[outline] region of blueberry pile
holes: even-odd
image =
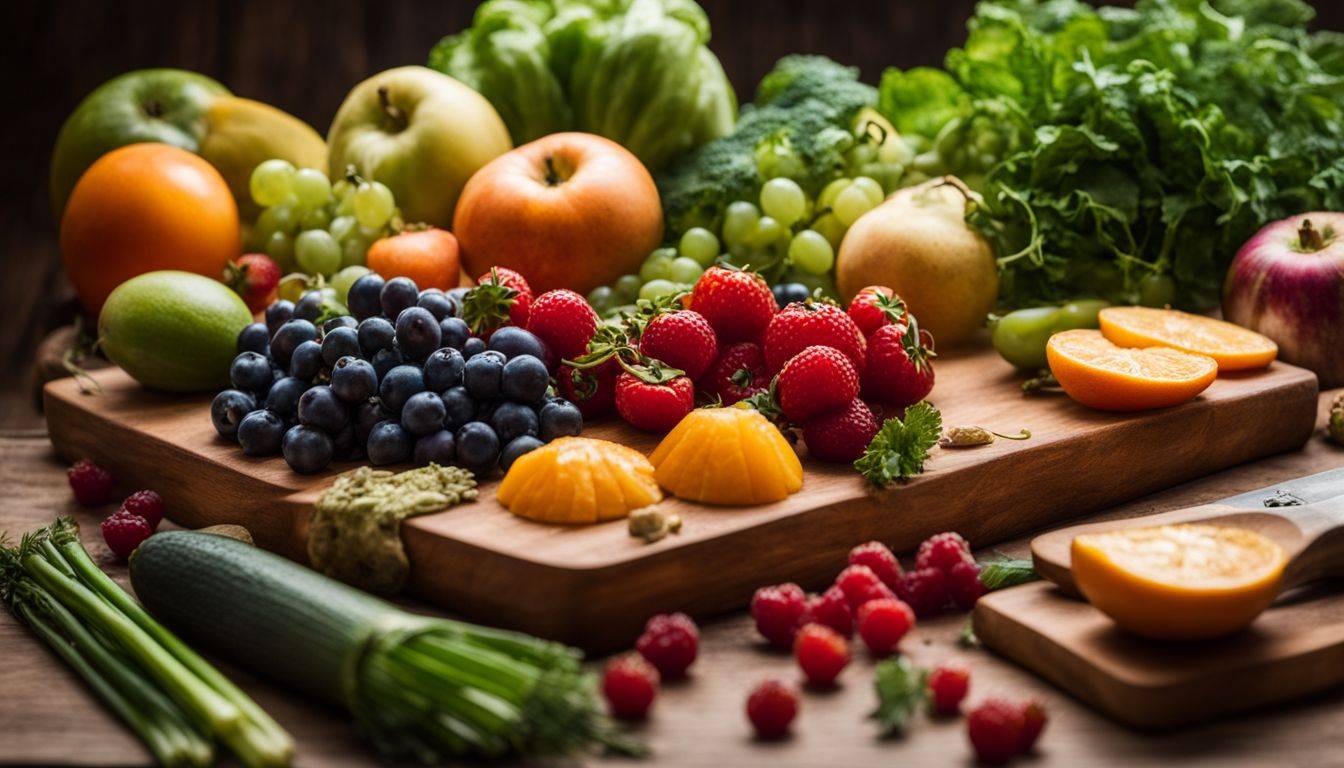
[[[577,407],[554,394],[547,362],[553,358],[543,341],[524,329],[508,326],[495,331],[487,342],[473,335],[459,315],[466,289],[420,291],[413,280],[368,274],[357,280],[348,291],[349,316],[334,316],[317,325],[327,311],[320,291],[309,291],[296,302],[276,301],[266,310],[264,323],[252,323],[240,333],[230,375],[233,388],[220,392],[212,402],[211,417],[218,434],[237,441],[246,455],[255,456],[282,454],[294,472],[321,472],[333,461],[367,460],[373,464],[457,464],[482,476],[557,437],[580,434],[583,419]]]

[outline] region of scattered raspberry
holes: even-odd
[[[986,590],[980,578],[980,566],[973,562],[961,562],[953,566],[946,574],[947,591],[953,603],[962,610],[970,610]]]
[[[559,289],[543,293],[532,302],[528,315],[526,329],[543,341],[560,359],[574,359],[584,354],[597,328],[599,319],[596,313],[582,296],[568,289]]]
[[[896,594],[914,610],[916,616],[923,618],[936,615],[942,611],[948,602],[946,574],[942,571],[932,568],[922,568],[904,573]]]
[[[720,341],[727,343],[759,340],[778,310],[778,305],[766,281],[757,273],[713,265],[701,275],[692,290],[688,308],[703,315],[716,332]]]
[[[615,412],[615,396],[617,375],[622,371],[614,357],[592,369],[580,370],[561,365],[556,375],[558,393],[577,407],[586,421],[593,421],[610,415]]]
[[[933,388],[935,376],[932,360],[934,354],[928,346],[931,336],[926,341],[913,323],[909,326],[901,324],[879,327],[867,340],[867,357],[865,366],[862,370],[863,398],[894,409],[903,409],[924,399]]]
[[[657,615],[649,619],[642,634],[636,642],[636,650],[659,671],[661,678],[670,679],[682,677],[696,658],[699,638],[698,629],[693,620],[683,613]]]
[[[850,565],[838,574],[834,584],[844,595],[852,613],[856,614],[859,607],[869,600],[890,598],[895,596],[872,570],[864,565]]]
[[[802,588],[792,582],[778,585],[763,587],[755,592],[750,605],[750,612],[755,622],[758,632],[773,645],[783,648],[789,648],[793,640],[806,605],[806,596]]]
[[[764,390],[769,382],[765,374],[763,354],[758,344],[751,342],[741,342],[722,347],[718,356],[696,383],[697,390],[711,398],[718,398],[725,406],[734,404]]]
[[[84,506],[98,506],[111,500],[115,487],[115,481],[111,473],[87,459],[82,459],[69,469],[67,474],[69,483],[77,501]]]
[[[874,572],[885,585],[892,590],[896,589],[902,575],[902,570],[898,560],[886,545],[878,541],[871,541],[854,547],[849,553],[847,562],[851,565],[864,565]]]
[[[972,710],[967,717],[967,734],[979,759],[987,764],[1003,764],[1020,752],[1025,724],[1021,707],[1003,700],[990,698],[984,701]]]
[[[970,682],[970,671],[963,666],[955,664],[944,664],[933,670],[927,678],[930,703],[935,714],[942,716],[949,716],[958,712],[962,701],[968,693]]]
[[[776,739],[785,735],[797,714],[799,705],[798,695],[794,688],[780,681],[774,680],[767,680],[758,685],[749,695],[746,705],[747,715],[758,737],[762,739]]]
[[[122,561],[126,561],[138,545],[151,536],[153,532],[149,523],[142,517],[128,513],[124,509],[120,509],[102,521],[100,529],[108,548]]]
[[[849,358],[856,371],[863,371],[866,358],[866,341],[858,326],[836,305],[827,302],[810,300],[792,303],[775,315],[766,331],[763,344],[767,368],[770,373],[778,372],[786,362],[809,346],[819,345],[833,347]]]
[[[785,363],[774,383],[775,393],[781,410],[790,421],[802,422],[816,415],[844,408],[859,395],[859,381],[857,372],[850,360],[839,350],[828,346],[811,346],[804,349]]]
[[[639,429],[656,432],[667,432],[694,409],[694,387],[690,379],[684,376],[678,376],[664,383],[652,384],[644,381],[627,371],[623,371],[617,376],[615,395],[616,409],[627,422]]]
[[[858,459],[868,447],[880,426],[867,405],[861,400],[856,399],[842,409],[818,416],[804,423],[802,427],[802,435],[810,456],[821,461],[848,463]]]
[[[640,335],[639,348],[643,354],[661,361],[667,365],[684,371],[691,380],[698,380],[718,357],[718,344],[714,330],[703,316],[696,312],[688,310],[675,310],[656,315],[648,322]]]
[[[605,667],[602,685],[602,691],[612,715],[620,719],[635,720],[645,717],[657,694],[659,685],[659,672],[641,656],[632,653],[611,659]]]
[[[794,640],[794,656],[809,683],[815,686],[828,686],[834,683],[835,679],[848,664],[851,658],[848,644],[845,638],[830,628],[819,624],[808,624],[799,629]]]
[[[1024,753],[1031,751],[1034,747],[1048,721],[1043,705],[1035,701],[1029,701],[1020,706],[1023,719],[1023,727],[1019,744],[1019,752]]]
[[[954,532],[943,532],[932,536],[921,543],[916,556],[916,569],[932,568],[946,572],[959,562],[974,562],[968,542],[959,534]]]
[[[858,631],[865,644],[877,656],[886,656],[896,652],[902,639],[915,624],[915,615],[909,606],[898,599],[892,598],[869,600],[860,606],[857,613],[857,623]]]
[[[855,295],[846,312],[867,338],[880,327],[896,322],[904,323],[908,313],[904,302],[894,296],[894,292],[890,287],[874,285],[863,288]]]
[[[145,519],[152,530],[156,530],[165,515],[165,505],[160,495],[151,490],[141,490],[133,494],[123,501],[121,510]]]
[[[809,596],[804,612],[798,621],[799,625],[810,623],[820,624],[828,627],[847,638],[852,635],[853,629],[852,613],[844,592],[837,586],[832,586],[820,595]]]

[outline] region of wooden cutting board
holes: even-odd
[[[978,547],[1130,499],[1252,459],[1298,447],[1308,439],[1316,423],[1317,383],[1312,373],[1278,362],[1265,371],[1221,378],[1197,400],[1176,408],[1126,416],[1087,410],[1058,393],[1024,397],[1016,374],[989,349],[939,357],[937,386],[929,399],[942,410],[946,426],[979,424],[1003,433],[1030,428],[1033,438],[970,449],[936,451],[925,474],[902,486],[875,491],[848,467],[805,461],[805,488],[784,502],[752,508],[713,508],[670,499],[664,503],[684,519],[683,532],[648,546],[629,536],[623,521],[576,528],[554,527],[515,518],[494,501],[495,479],[484,481],[478,502],[406,522],[402,533],[412,565],[410,592],[470,618],[524,630],[599,651],[619,647],[634,637],[652,612],[679,610],[702,616],[742,607],[757,586],[789,580],[816,587],[833,577],[853,544],[874,538],[906,551],[934,532],[957,529]],[[73,379],[49,383],[43,394],[51,439],[60,454],[71,460],[87,456],[110,466],[129,485],[155,488],[166,498],[171,519],[188,527],[232,522],[247,526],[262,546],[302,560],[308,511],[332,475],[351,467],[338,465],[325,475],[297,476],[279,458],[251,459],[214,433],[208,414],[209,396],[176,396],[143,390],[117,368],[94,373],[102,393],[83,394]],[[590,425],[584,435],[617,440],[648,452],[658,436],[637,433],[622,423]]]
[[[1124,723],[1144,729],[1162,729],[1196,723],[1306,695],[1344,682],[1344,591],[1339,584],[1310,586],[1284,595],[1247,630],[1224,639],[1194,643],[1157,642],[1126,633],[1067,588],[1073,581],[1067,572],[1050,574],[1051,579],[985,595],[977,604],[973,616],[976,634],[987,647],[1030,669],[1104,713]],[[1216,505],[1252,510],[1262,508],[1265,500],[1285,492],[1308,504],[1344,494],[1344,469],[1338,469],[1218,501]],[[1033,552],[1044,546],[1058,549],[1060,536],[1048,534],[1033,541]],[[1077,527],[1127,527],[1145,522],[1141,518]]]

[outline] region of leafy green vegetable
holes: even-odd
[[[1305,31],[1314,11],[1302,0],[1140,0],[1134,8],[1092,7],[1077,0],[986,0],[977,7],[965,46],[948,52],[942,69],[887,70],[882,79],[878,107],[907,138],[932,147],[914,165],[928,174],[955,173],[986,197],[970,220],[999,249],[1005,306],[1019,307],[1090,295],[1128,303],[1138,299],[1145,280],[1175,279],[1178,304],[1198,308],[1215,304],[1226,265],[1243,241],[1264,223],[1301,211],[1344,207],[1344,35]]]
[[[874,687],[879,701],[877,709],[871,714],[872,718],[878,720],[881,728],[881,735],[886,736],[903,733],[919,705],[926,697],[926,672],[913,666],[906,656],[900,655],[881,661],[875,668]]]
[[[855,469],[880,488],[895,481],[907,479],[922,472],[930,451],[940,438],[942,427],[941,412],[922,400],[906,409],[904,420],[894,417],[886,420],[864,453],[854,464]]]

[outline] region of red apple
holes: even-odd
[[[460,196],[452,223],[468,274],[484,274],[494,265],[520,271],[537,294],[565,287],[583,294],[635,271],[662,239],[663,223],[660,200],[652,176],[632,153],[606,138],[584,133],[558,133],[538,139],[495,158],[471,177]]]

